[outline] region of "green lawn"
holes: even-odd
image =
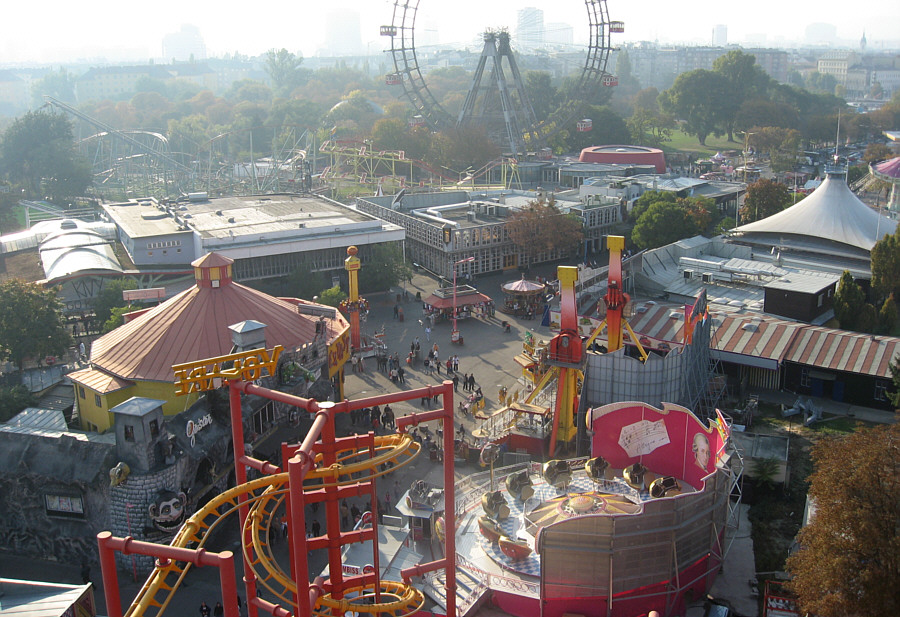
[[[688,135],[679,129],[675,129],[672,134],[672,140],[663,144],[664,151],[669,152],[679,151],[682,152],[693,152],[699,154],[701,158],[714,155],[718,152],[725,150],[742,150],[742,144],[738,142],[728,142],[726,137],[718,138],[711,135],[707,137],[705,147],[701,145],[695,136]]]

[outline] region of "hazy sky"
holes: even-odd
[[[238,3],[204,0],[156,0],[152,2],[127,3],[98,0],[84,2],[48,0],[5,2],[0,28],[0,64],[59,62],[98,58],[140,60],[161,57],[162,36],[179,30],[183,23],[198,26],[211,56],[238,51],[252,56],[281,46],[309,57],[324,47],[327,13],[341,9],[360,13],[362,48],[374,53],[385,48],[387,39],[378,38],[378,25],[391,23],[394,0],[353,0]],[[860,4],[834,0],[757,0],[753,2],[675,2],[671,0],[607,0],[610,18],[626,22],[626,34],[615,36],[614,42],[645,40],[710,44],[712,26],[724,23],[728,28],[728,41],[738,43],[751,39],[758,43],[787,46],[803,42],[807,25],[820,22],[836,24],[838,38],[857,42],[865,29],[870,49],[881,48],[879,41],[891,41],[895,46],[900,35],[900,2],[896,0],[869,0]],[[586,39],[587,14],[583,0],[418,0],[417,30],[434,30],[441,43],[471,44],[485,27],[506,26],[515,31],[517,9],[529,6],[543,9],[545,22],[567,22],[576,27],[576,40]]]

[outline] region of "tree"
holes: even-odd
[[[283,48],[278,50],[270,49],[265,55],[265,70],[272,82],[273,88],[277,96],[288,97],[298,87],[302,86],[309,80],[310,74],[309,70],[302,68],[303,55],[296,55]]]
[[[671,88],[660,94],[659,102],[662,109],[673,114],[683,122],[683,128],[685,132],[698,138],[700,144],[704,145],[708,134],[723,135],[724,118],[723,111],[728,94],[728,81],[721,73],[701,69],[680,74]]]
[[[900,227],[891,235],[886,235],[875,243],[871,252],[872,287],[879,299],[892,295],[896,298],[900,297]]]
[[[698,226],[690,211],[679,203],[667,200],[653,201],[638,219],[632,231],[632,242],[641,249],[650,249],[660,247],[678,240],[696,235],[699,231]]]
[[[842,329],[851,330],[856,330],[863,308],[866,304],[864,292],[855,281],[849,271],[845,270],[842,275],[834,299],[834,313]]]
[[[404,263],[401,249],[399,245],[395,243],[389,244],[379,244],[374,246],[370,258],[364,261],[360,270],[359,279],[360,291],[366,293],[385,291],[400,282],[409,282],[412,278],[412,269]]]
[[[108,281],[100,291],[94,301],[94,312],[97,320],[100,324],[104,324],[111,317],[113,309],[119,307],[125,307],[130,304],[123,299],[123,291],[137,289],[137,284],[132,278],[121,278]]]
[[[6,422],[29,406],[34,406],[37,402],[37,398],[30,392],[26,386],[20,384],[12,387],[0,387],[0,422]]]
[[[550,73],[543,71],[527,71],[525,74],[524,86],[528,97],[538,121],[543,121],[547,119],[551,113],[558,106],[558,96],[557,89],[553,86]]]
[[[898,309],[892,293],[883,303],[878,315],[878,322],[880,331],[885,334],[890,334],[897,323],[898,317]]]
[[[590,118],[593,122],[592,130],[587,132],[568,131],[564,142],[567,151],[579,151],[584,148],[596,145],[621,144],[628,143],[630,136],[629,130],[624,120],[609,106],[587,106],[583,112],[585,118]]]
[[[801,549],[787,559],[787,568],[794,578],[787,584],[797,595],[802,612],[827,617],[872,617],[897,614],[900,609],[900,533],[900,423],[869,428],[860,427],[850,435],[822,439],[811,449],[814,471],[810,478],[809,495],[816,503],[816,512],[810,524],[800,531],[798,539]]]
[[[61,68],[57,71],[50,71],[42,78],[34,83],[31,88],[32,98],[32,103],[34,107],[39,107],[45,104],[44,96],[49,96],[66,103],[75,103],[75,77],[68,73],[67,69]]]
[[[833,75],[820,73],[817,71],[813,71],[806,76],[805,85],[806,89],[814,92],[830,94],[834,94],[837,85],[837,80]]]
[[[635,106],[631,117],[626,122],[631,138],[632,143],[643,146],[659,147],[664,143],[671,140],[672,131],[675,125],[674,119],[671,115],[659,113],[658,108],[654,103],[655,109]]]
[[[87,160],[76,153],[73,138],[72,125],[66,116],[42,110],[29,112],[14,121],[4,132],[0,146],[0,171],[11,181],[24,187],[29,198],[48,196],[54,200],[62,202],[72,197],[82,195],[92,179],[90,165]]]
[[[518,250],[526,255],[529,266],[542,253],[554,250],[565,251],[579,246],[583,240],[583,230],[581,221],[577,216],[564,214],[558,209],[553,201],[546,201],[540,199],[531,202],[524,208],[515,212],[507,219],[506,228],[511,241],[515,244]]]
[[[899,354],[893,358],[893,359],[889,365],[889,369],[891,373],[894,392],[888,392],[888,396],[895,408],[900,409],[900,354]]]
[[[764,91],[770,79],[756,63],[755,55],[746,54],[739,50],[732,50],[716,59],[713,64],[713,71],[719,74],[727,81],[727,94],[724,98],[720,114],[729,142],[734,141],[733,133],[736,116],[741,106],[751,93]]]
[[[339,286],[334,286],[324,290],[319,295],[318,303],[325,305],[336,307],[344,300],[347,298],[347,294],[341,290]]]
[[[867,164],[871,164],[880,161],[892,158],[893,154],[892,150],[887,145],[877,142],[873,142],[868,144],[862,158]]]
[[[745,199],[740,211],[740,215],[742,223],[748,223],[763,219],[778,213],[790,205],[791,201],[791,194],[785,185],[770,179],[763,178],[748,185]]]
[[[62,306],[54,290],[13,278],[0,283],[0,352],[18,367],[21,372],[27,358],[42,358],[49,355],[59,356],[73,343],[62,315]]]

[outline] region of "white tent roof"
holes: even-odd
[[[819,187],[811,194],[795,205],[767,218],[738,227],[734,231],[742,234],[763,233],[790,234],[832,241],[868,251],[886,234],[893,234],[897,226],[897,221],[881,215],[858,199],[851,191],[842,177],[829,174]]]

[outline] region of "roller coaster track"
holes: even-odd
[[[211,533],[243,504],[250,508],[246,522],[251,543],[243,546],[245,562],[263,586],[289,606],[298,586],[277,563],[268,542],[268,534],[277,510],[290,490],[288,472],[282,472],[252,480],[221,493],[190,517],[177,533],[170,545],[179,548],[203,548]],[[412,461],[420,452],[420,445],[406,433],[375,437],[374,453],[348,448],[339,451],[336,463],[325,467],[321,453],[316,455],[313,467],[304,479],[303,491],[311,491],[334,486],[348,486],[371,480],[404,466]],[[319,598],[315,613],[323,617],[334,614],[334,610],[389,614],[395,617],[403,617],[417,612],[424,603],[424,594],[407,584],[391,581],[379,581],[380,590],[375,595],[374,584],[344,589],[345,597],[338,600],[327,593]],[[173,561],[159,562],[125,613],[125,617],[164,614],[191,567],[190,563]],[[373,603],[376,596],[380,603]]]

